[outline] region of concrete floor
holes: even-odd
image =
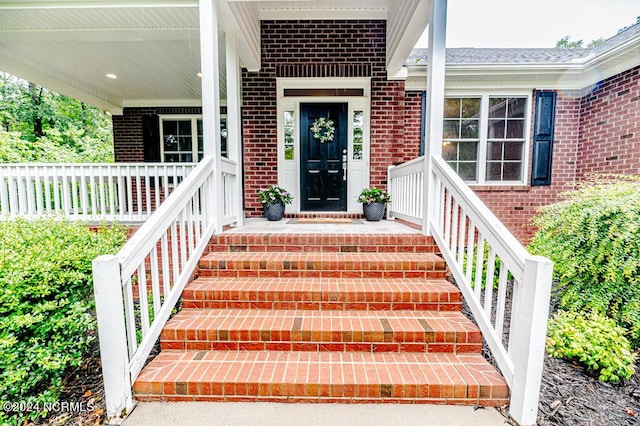
[[[421,234],[420,230],[407,226],[398,221],[388,220],[382,220],[378,222],[370,222],[363,219],[356,220],[354,224],[334,223],[294,223],[295,221],[286,218],[279,221],[269,221],[264,218],[249,218],[244,220],[244,225],[240,227],[230,229],[224,233],[284,233],[341,234]]]
[[[146,402],[138,404],[128,418],[122,424],[126,426],[173,426],[177,425],[254,426],[379,426],[489,426],[507,424],[504,418],[495,408],[478,408],[463,406],[390,404],[298,404],[276,403],[224,403],[190,402],[169,403],[161,402]]]

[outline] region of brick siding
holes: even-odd
[[[640,174],[640,67],[636,67],[603,81],[588,95],[582,99],[579,131],[580,135],[578,165],[578,177],[582,180],[587,173]]]
[[[255,73],[243,72],[243,127],[245,210],[248,217],[261,215],[261,207],[255,192],[263,186],[277,183],[277,106],[276,77],[371,77],[371,185],[385,186],[387,169],[389,165],[402,159],[405,97],[403,81],[386,81],[386,24],[384,20],[338,20],[334,21],[262,21],[261,26],[261,71]]]

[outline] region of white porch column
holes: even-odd
[[[237,50],[237,34],[232,31],[225,33],[226,53],[226,72],[227,82],[226,86],[227,94],[227,139],[229,159],[237,162],[236,175],[233,191],[234,191],[235,210],[238,214],[237,226],[242,226],[244,217],[243,204],[242,172],[241,117],[241,79],[240,62]]]
[[[424,198],[424,210],[422,230],[423,234],[430,235],[429,222],[433,219],[435,202],[438,193],[431,176],[431,157],[435,155],[440,156],[442,152],[442,140],[445,82],[446,32],[447,0],[432,0],[430,12],[429,27],[429,40],[428,45],[429,51],[427,75],[427,96],[425,120],[425,151],[424,188],[426,192]]]
[[[217,0],[199,0],[200,40],[202,85],[202,107],[204,142],[204,156],[214,156],[214,193],[209,196],[207,202],[210,211],[215,212],[216,233],[222,232],[223,189],[222,182],[220,152],[220,112],[219,79],[218,42]]]

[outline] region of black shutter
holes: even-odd
[[[142,117],[143,133],[144,159],[145,162],[161,162],[160,149],[160,143],[159,120],[158,115],[148,115]]]
[[[546,91],[536,93],[536,100],[535,119],[533,141],[533,153],[531,182],[531,186],[551,185],[553,142],[555,119],[556,92]]]

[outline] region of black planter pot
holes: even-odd
[[[379,221],[383,218],[385,210],[386,203],[381,203],[376,202],[368,204],[363,204],[363,211],[365,218],[369,221]]]
[[[284,203],[277,203],[275,204],[264,204],[264,214],[266,218],[270,221],[277,221],[281,220],[284,216],[285,211],[285,207]]]

